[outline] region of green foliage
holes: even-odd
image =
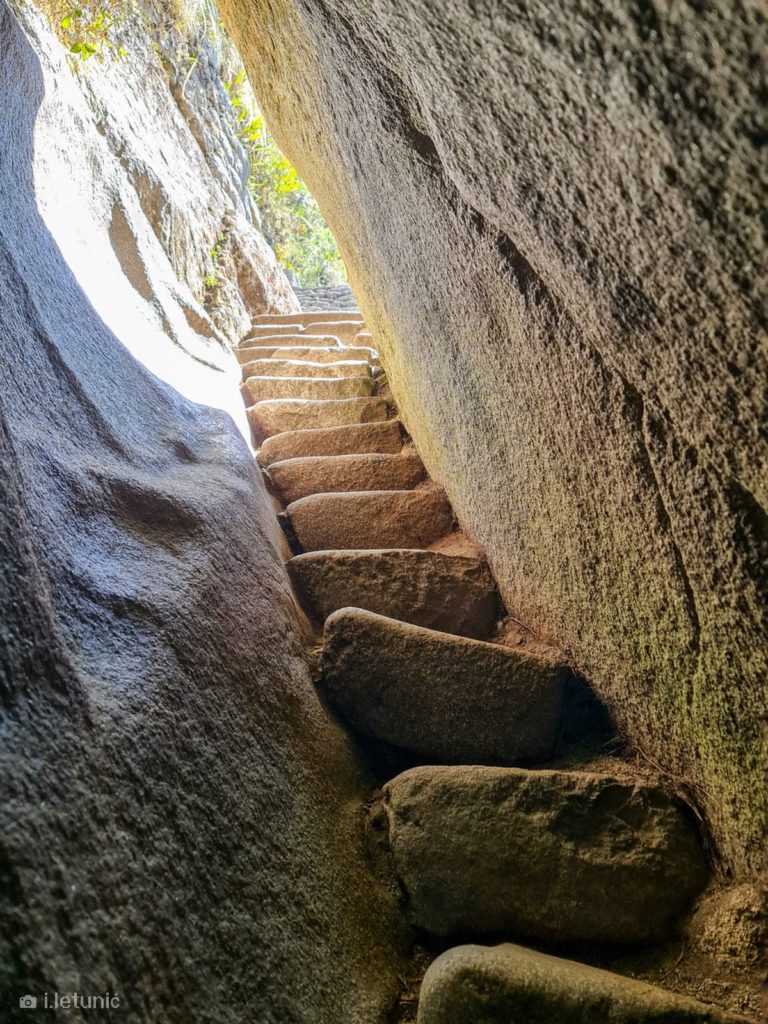
[[[206,309],[210,311],[216,304],[216,293],[224,275],[223,258],[229,243],[229,233],[228,229],[223,229],[217,236],[216,240],[209,254],[209,267],[207,275],[203,280],[204,293],[203,298],[203,303]]]
[[[346,282],[346,271],[335,241],[314,199],[290,163],[278,148],[260,114],[256,113],[252,97],[246,97],[247,82],[242,69],[226,86],[239,126],[239,136],[249,154],[250,166],[249,189],[262,216],[265,233],[273,248],[281,266],[295,275],[301,286],[336,285]]]
[[[58,37],[67,48],[73,60],[86,61],[94,58],[101,63],[108,57],[119,60],[128,56],[119,41],[119,31],[133,6],[133,0],[79,0],[78,4],[70,0],[37,0],[37,4],[47,17]]]

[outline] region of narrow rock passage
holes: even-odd
[[[656,786],[596,772],[548,769],[569,716],[570,668],[554,653],[504,645],[495,630],[503,610],[483,554],[459,530],[446,495],[429,477],[394,408],[371,337],[355,311],[258,316],[239,348],[243,394],[259,463],[284,510],[280,517],[295,554],[286,565],[298,599],[323,640],[318,686],[325,703],[355,735],[404,754],[411,767],[387,782],[375,797],[368,827],[382,834],[413,933],[444,944],[475,939],[500,945],[458,945],[439,956],[427,970],[418,1007],[421,1024],[553,1024],[734,1022],[747,1019],[621,976],[510,944],[526,940],[579,958],[601,944],[630,948],[667,939],[707,882],[709,871],[696,828],[682,807]],[[412,1020],[406,996],[397,1020]]]

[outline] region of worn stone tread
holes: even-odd
[[[382,397],[309,401],[302,399],[278,399],[258,402],[246,410],[254,441],[257,448],[267,437],[284,432],[305,429],[367,423],[386,420],[389,414],[387,402]]]
[[[341,343],[339,337],[335,334],[324,332],[306,332],[296,333],[284,332],[286,333],[270,334],[266,333],[258,335],[248,336],[241,341],[240,349],[275,341],[282,346],[300,346],[308,348],[331,347],[338,347]]]
[[[360,321],[353,321],[321,321],[308,323],[305,329],[308,332],[313,332],[318,333],[322,330],[325,333],[331,334],[339,338],[342,343],[352,344],[357,335],[365,332],[365,325]]]
[[[508,764],[536,762],[551,756],[557,732],[564,684],[568,674],[564,665],[529,656],[517,650],[408,624],[366,611],[346,607],[334,613],[325,621],[321,693],[352,727],[364,735],[404,748],[423,758],[449,763]]]
[[[273,358],[306,359],[316,362],[327,362],[357,360],[369,362],[374,365],[378,365],[378,356],[374,350],[366,347],[342,347],[338,345],[324,347],[306,348],[281,346],[274,351]]]
[[[305,610],[311,618],[320,623],[338,609],[351,606],[429,628],[481,639],[490,636],[500,612],[499,598],[490,571],[482,559],[408,549],[376,549],[372,550],[322,551],[297,555],[286,564],[295,590]]]
[[[243,365],[242,371],[244,380],[249,376],[312,377],[323,378],[360,377],[371,376],[370,364],[366,361],[358,360],[343,360],[331,362],[314,362],[302,359],[259,358]]]
[[[389,547],[407,547],[424,548],[451,530],[454,522],[453,512],[444,494],[435,488],[413,491],[391,490],[310,495],[290,504],[286,511],[303,550],[351,549]]]
[[[397,454],[368,453],[327,456],[306,456],[273,463],[269,470],[269,476],[274,490],[286,504],[308,495],[322,493],[383,490],[405,490],[414,488],[425,479],[426,473],[423,464],[415,451],[411,449]]]
[[[299,334],[303,329],[302,323],[292,320],[276,324],[257,324],[252,326],[246,337],[255,337],[269,335],[277,336],[285,334]]]
[[[389,836],[395,868],[407,896],[412,923],[434,935],[496,934],[551,942],[634,946],[666,938],[709,879],[708,867],[693,819],[658,786],[598,773],[520,769],[464,765],[457,767],[419,767],[403,773],[384,786],[384,801],[390,825]],[[384,647],[391,662],[393,644]],[[370,671],[375,675],[387,670],[377,666]]]
[[[336,378],[317,378],[265,376],[253,376],[246,379],[241,388],[248,404],[254,404],[261,401],[282,398],[312,400],[325,400],[344,399],[370,396],[373,390],[374,383],[370,375],[363,376]]]
[[[258,463],[265,468],[276,462],[303,456],[358,454],[369,452],[379,452],[385,454],[394,454],[402,450],[403,432],[401,422],[395,419],[378,422],[289,431],[266,438],[258,452]]]
[[[449,950],[438,957],[428,969],[421,985],[417,1024],[754,1024],[748,1018],[649,984],[576,962],[508,943],[497,946],[463,945]]]
[[[342,321],[350,321],[359,322],[363,319],[358,311],[343,310],[331,311],[302,312],[282,314],[257,314],[251,318],[254,325],[268,324],[297,323],[303,326],[312,323],[331,321],[337,322]]]

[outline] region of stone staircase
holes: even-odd
[[[558,654],[538,645],[507,646],[496,631],[502,608],[483,554],[460,533],[446,495],[429,478],[392,405],[370,334],[356,311],[257,316],[237,352],[243,373],[242,391],[259,461],[271,491],[285,508],[280,518],[294,553],[286,567],[300,603],[323,639],[316,682],[324,703],[355,736],[393,754],[390,762],[408,766],[373,796],[368,825],[371,844],[386,853],[376,862],[393,872],[414,934],[441,951],[426,970],[417,1003],[419,1024],[704,1024],[735,1024],[743,1018],[702,1002],[578,962],[600,948],[632,949],[667,939],[708,881],[708,865],[690,815],[661,789],[632,777],[550,767],[568,721],[573,676]],[[407,992],[396,1020],[413,1020]],[[547,953],[511,943],[542,945]]]

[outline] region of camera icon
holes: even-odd
[[[19,998],[19,1006],[23,1009],[33,1009],[37,1008],[37,997],[30,995],[25,995]]]

